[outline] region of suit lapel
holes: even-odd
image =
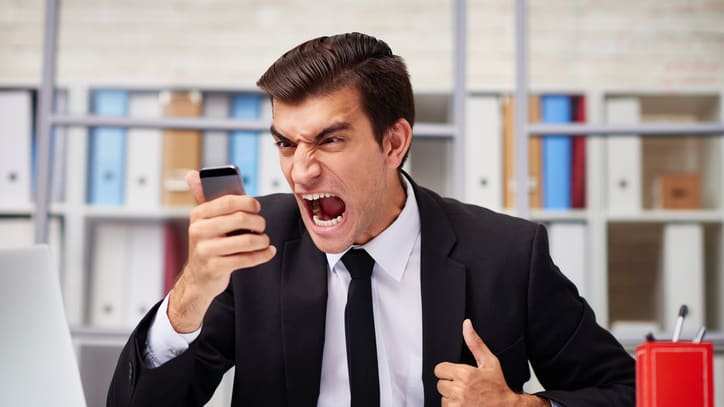
[[[419,188],[413,183],[418,203],[421,223],[421,289],[423,345],[423,367],[422,372],[426,405],[440,404],[440,396],[436,388],[437,380],[434,374],[435,365],[444,361],[459,361],[463,344],[462,331],[462,322],[465,316],[465,295],[466,289],[465,266],[448,257],[456,242],[456,236],[441,205],[429,191]]]
[[[301,405],[315,405],[319,394],[325,327],[327,292],[327,267],[326,258],[315,246],[309,235],[305,232],[300,239],[286,242],[283,255],[281,296],[282,334],[288,404]]]

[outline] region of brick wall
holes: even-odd
[[[63,84],[88,83],[101,85],[186,86],[252,88],[257,77],[283,51],[312,36],[357,30],[384,38],[408,63],[416,89],[449,89],[452,82],[453,2],[434,0],[303,1],[299,0],[264,1],[260,0],[169,0],[154,2],[136,0],[64,0],[61,4],[57,79]],[[538,88],[671,89],[719,89],[724,86],[724,1],[640,0],[530,0],[531,85]],[[510,0],[468,0],[468,26],[469,83],[472,89],[505,89],[514,86],[514,2]],[[44,0],[0,0],[0,85],[38,83],[41,73]]]

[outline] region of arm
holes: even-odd
[[[541,383],[548,390],[539,394],[566,406],[584,405],[589,406],[633,406],[635,402],[634,371],[634,361],[611,334],[596,323],[594,313],[585,300],[578,296],[575,286],[561,274],[550,258],[546,231],[539,225],[533,239],[531,252],[528,291],[528,352],[531,363]]]
[[[167,315],[172,328],[179,333],[194,332],[205,322],[199,338],[189,345],[188,350],[156,368],[146,368],[144,361],[148,332],[158,309],[158,305],[151,310],[134,331],[122,352],[109,390],[107,402],[109,406],[124,406],[201,405],[210,398],[223,373],[233,364],[234,324],[233,293],[228,289],[231,273],[237,269],[250,267],[269,261],[276,252],[265,232],[265,221],[259,214],[259,203],[253,198],[246,196],[226,196],[204,203],[198,172],[193,171],[186,179],[200,205],[193,210],[190,217],[189,236],[189,258],[169,297]],[[254,230],[255,234],[227,236],[227,233],[240,229]]]

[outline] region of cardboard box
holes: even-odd
[[[665,173],[657,176],[654,181],[654,185],[653,200],[655,208],[664,209],[701,209],[701,176],[697,173]]]

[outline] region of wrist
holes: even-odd
[[[172,327],[177,333],[184,334],[196,331],[201,325],[207,309],[211,302],[202,295],[193,290],[193,286],[189,287],[183,283],[183,275],[177,282],[169,294],[169,299],[167,311],[167,315]]]
[[[518,402],[514,405],[517,407],[550,407],[552,406],[549,400],[535,395],[527,394],[519,394]]]

